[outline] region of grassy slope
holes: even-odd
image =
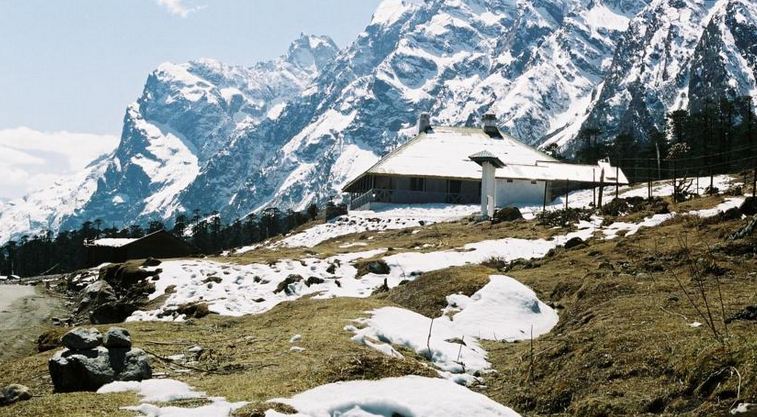
[[[712,415],[728,408],[738,387],[727,366],[734,366],[742,374],[741,398],[756,398],[757,346],[753,322],[734,322],[729,328],[729,345],[723,348],[703,327],[693,328],[687,325],[698,318],[678,286],[672,272],[676,272],[688,288],[690,280],[682,261],[678,236],[686,236],[693,252],[722,241],[723,235],[744,222],[739,220],[707,225],[696,219],[682,219],[611,242],[592,242],[587,248],[571,251],[558,251],[556,255],[534,263],[537,267],[506,272],[535,289],[541,298],[561,306],[561,321],[554,331],[534,342],[534,368],[529,374],[529,343],[485,343],[497,373],[486,378],[484,393],[526,415],[634,415],[666,409],[667,414]],[[154,359],[155,370],[184,381],[212,395],[255,402],[290,395],[327,382],[408,374],[434,374],[419,358],[392,359],[352,342],[342,327],[366,311],[383,305],[400,305],[427,315],[435,315],[446,305],[445,296],[459,291],[470,295],[488,281],[488,275],[499,272],[484,266],[467,266],[428,273],[410,283],[367,299],[300,300],[280,305],[266,314],[239,318],[210,317],[185,323],[128,323],[136,345],[163,357],[181,352],[193,343],[206,348],[197,367],[209,372],[181,373]],[[137,403],[134,395],[52,394],[45,364],[50,352],[3,364],[0,384],[21,383],[30,386],[38,396],[29,402],[0,409],[0,416],[128,416],[119,407]],[[460,222],[423,228],[416,235],[401,231],[364,234],[375,236],[377,246],[415,247],[417,242],[434,244],[438,248],[457,246],[483,237],[540,236],[554,232],[529,223],[493,227]],[[721,281],[724,302],[729,314],[748,304],[757,304],[756,259],[716,252],[716,263],[728,271]],[[700,199],[676,210],[710,207],[720,199]],[[291,335],[302,334],[303,353],[289,352]],[[337,242],[327,242],[314,250],[321,253],[336,249]],[[651,272],[657,262],[665,266],[666,272]],[[253,404],[239,414],[250,415],[259,405]],[[360,236],[336,239],[346,243]],[[247,263],[255,258],[245,257],[239,260]],[[719,369],[729,370],[710,378]]]

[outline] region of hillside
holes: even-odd
[[[162,65],[149,75],[140,99],[126,109],[120,146],[115,153],[72,180],[5,205],[0,213],[0,242],[30,232],[66,229],[98,218],[109,224],[121,225],[158,219],[170,221],[180,212],[220,212],[226,222],[270,206],[300,210],[313,201],[325,201],[339,195],[342,184],[409,137],[420,111],[430,112],[434,124],[474,125],[485,111],[496,112],[500,127],[530,145],[556,144],[570,153],[582,128],[599,128],[602,138],[611,140],[619,133],[633,134],[632,141],[645,142],[664,128],[666,112],[683,108],[699,110],[722,100],[756,95],[757,15],[753,2],[740,0],[696,1],[643,0],[625,1],[543,0],[512,3],[504,0],[437,0],[425,2],[390,0],[383,1],[362,33],[341,51],[325,37],[302,36],[282,58],[248,67],[235,67],[211,60]]]
[[[672,203],[669,183],[656,183],[651,190],[658,199],[644,204],[647,187],[620,187],[618,201],[610,192],[603,212],[562,223],[540,214],[541,208],[523,207],[524,220],[494,224],[473,221],[462,207],[401,209],[353,213],[326,223],[308,225],[288,236],[214,258],[165,260],[157,266],[132,267],[160,275],[147,283],[155,290],[125,324],[136,344],[150,353],[156,377],[165,385],[111,386],[102,393],[52,394],[46,362],[53,352],[23,355],[3,363],[0,384],[21,383],[32,388],[35,398],[0,409],[1,416],[135,415],[272,416],[288,415],[325,416],[337,412],[358,416],[498,416],[723,415],[742,402],[757,401],[757,343],[751,311],[757,303],[756,235],[728,239],[753,219],[737,209],[746,199],[737,177],[718,176],[715,183],[723,193]],[[82,286],[97,279],[98,270],[81,271],[47,285],[78,302]],[[591,189],[570,194],[571,208],[586,207],[592,200]],[[562,200],[549,207],[549,213],[561,214]],[[59,335],[67,329],[50,326],[51,335]]]

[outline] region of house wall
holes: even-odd
[[[496,181],[496,192],[497,206],[502,207],[515,205],[532,204],[543,204],[545,181],[535,181],[514,179],[510,182],[506,179],[498,179]]]

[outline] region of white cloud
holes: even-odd
[[[205,8],[207,6],[188,6],[184,0],[157,0],[158,4],[166,9],[170,14],[184,18],[186,18],[189,14]]]
[[[83,169],[90,163],[101,155],[111,152],[118,144],[118,137],[110,135],[102,135],[62,132],[41,132],[23,127],[0,130],[0,199],[8,199],[20,197],[32,191],[49,186],[62,176],[70,175]]]

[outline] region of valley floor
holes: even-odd
[[[0,416],[277,416],[295,414],[302,416],[507,416],[724,415],[738,402],[757,402],[757,339],[754,320],[739,314],[757,303],[757,237],[727,241],[727,236],[745,225],[749,218],[721,214],[744,201],[744,196],[710,196],[670,205],[671,213],[643,212],[585,220],[561,229],[530,220],[496,224],[474,222],[464,213],[433,219],[415,212],[402,226],[380,226],[385,217],[362,214],[304,229],[289,236],[219,258],[165,261],[148,310],[135,313],[125,324],[135,344],[150,353],[158,382],[107,385],[100,393],[53,394],[46,363],[51,353],[30,354],[0,363],[0,385],[19,382],[32,388],[34,399],[0,409]],[[199,319],[185,317],[179,308],[188,303],[205,303],[213,314]],[[589,204],[591,191],[572,194],[573,204]],[[95,279],[96,271],[76,274],[72,279],[87,282]],[[620,197],[646,193],[645,189],[623,189]],[[576,236],[585,241],[567,250],[562,246]],[[720,177],[722,191],[728,189],[729,177]],[[658,195],[667,193],[663,183],[655,185]]]

